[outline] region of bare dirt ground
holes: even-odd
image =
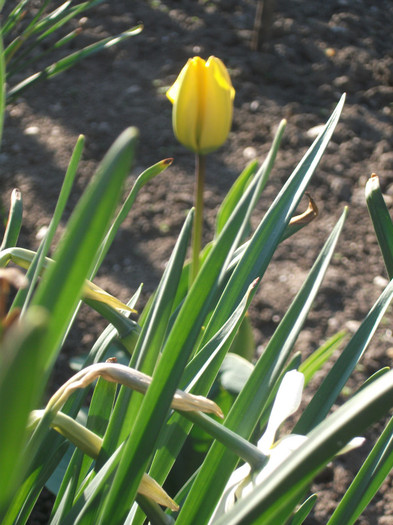
[[[287,118],[288,125],[278,158],[258,211],[261,217],[312,141],[314,127],[324,123],[344,90],[348,100],[332,141],[308,189],[321,211],[316,221],[279,247],[251,308],[256,340],[261,349],[274,331],[344,207],[349,206],[348,218],[331,267],[296,347],[305,357],[341,328],[353,333],[387,283],[387,276],[365,204],[364,185],[372,171],[378,174],[389,205],[393,202],[393,2],[386,0],[370,3],[363,0],[277,0],[270,38],[261,51],[250,51],[251,31],[255,14],[255,2],[248,0],[170,0],[132,1],[120,0],[94,8],[84,21],[81,39],[86,45],[100,37],[120,32],[142,21],[146,29],[137,37],[90,59],[51,82],[34,87],[8,109],[0,163],[1,201],[5,215],[11,190],[19,186],[24,197],[25,217],[20,245],[34,249],[38,246],[37,232],[49,223],[71,151],[80,132],[88,142],[68,211],[68,215],[108,147],[125,127],[133,125],[140,129],[140,142],[136,164],[129,184],[140,171],[165,157],[175,157],[173,166],[143,190],[103,266],[96,283],[126,301],[141,282],[145,283],[141,305],[155,288],[193,198],[193,157],[174,139],[171,127],[171,108],[164,91],[174,80],[189,56],[219,56],[229,67],[236,93],[233,129],[225,146],[207,159],[205,239],[209,241],[218,204],[250,158],[264,159],[280,119]],[[361,450],[338,459],[321,474],[313,487],[320,499],[307,524],[325,524],[382,426],[371,430],[368,442]],[[349,396],[369,374],[390,363],[393,352],[392,314],[387,314],[347,389]],[[102,326],[89,310],[83,309],[75,331],[71,336],[57,371],[57,381],[68,377],[67,359],[89,347]],[[358,524],[393,525],[392,480],[390,476]],[[32,519],[32,523],[46,522],[44,517]]]

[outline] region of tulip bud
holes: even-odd
[[[232,85],[227,69],[221,60],[212,56],[206,61],[197,56],[188,60],[175,82],[167,92],[167,96],[173,105],[172,119],[175,136],[184,146],[197,153],[203,155],[218,149],[226,140],[231,127],[235,91]]]

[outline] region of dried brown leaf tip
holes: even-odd
[[[318,209],[316,203],[308,193],[306,194],[307,196],[309,201],[307,209],[305,212],[292,218],[290,222],[290,226],[291,225],[297,224],[295,225],[307,224],[317,217],[318,213]]]

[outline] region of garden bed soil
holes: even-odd
[[[386,273],[365,202],[364,185],[372,172],[378,173],[389,207],[393,199],[393,7],[392,1],[336,0],[306,2],[299,0],[276,0],[270,36],[260,52],[250,50],[256,2],[249,0],[172,0],[132,1],[120,0],[99,5],[84,18],[80,42],[86,44],[111,34],[118,33],[142,21],[145,28],[140,35],[91,58],[46,84],[37,85],[8,107],[1,155],[1,202],[6,215],[11,190],[16,186],[22,191],[25,213],[20,245],[36,250],[42,228],[48,225],[72,150],[79,133],[86,135],[86,146],[77,181],[65,214],[69,215],[108,147],[126,126],[139,127],[140,139],[136,161],[128,186],[144,168],[164,158],[174,157],[174,165],[143,189],[129,217],[125,222],[95,282],[124,301],[144,282],[140,308],[155,288],[171,252],[187,211],[192,206],[193,184],[193,156],[175,141],[171,127],[171,106],[164,94],[190,56],[219,56],[229,68],[236,91],[233,129],[225,146],[207,158],[205,242],[211,238],[218,204],[249,160],[264,160],[280,120],[287,119],[287,128],[272,175],[255,216],[260,219],[313,140],[317,127],[324,123],[344,91],[348,95],[340,122],[308,189],[319,209],[319,216],[312,224],[279,246],[250,310],[256,341],[261,351],[277,326],[344,208],[348,206],[348,216],[334,258],[296,348],[305,357],[341,328],[353,333],[388,282]],[[325,524],[384,424],[372,428],[362,449],[336,459],[317,479],[312,488],[318,495],[318,504],[306,524]],[[345,392],[349,397],[372,372],[391,364],[393,353],[392,312],[387,313]],[[82,311],[56,367],[54,386],[69,377],[68,359],[87,350],[103,326],[98,317],[86,307]],[[358,524],[393,525],[392,479],[390,475]],[[42,511],[30,523],[45,523]],[[310,388],[315,388],[323,375],[319,373]],[[305,401],[312,396],[308,388]],[[300,211],[308,205],[304,199]]]

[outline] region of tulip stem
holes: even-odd
[[[199,270],[199,259],[201,248],[203,221],[204,188],[205,174],[205,156],[198,154],[196,156],[196,165],[195,206],[195,212],[193,228],[192,243],[192,255],[190,279],[190,285],[194,282]]]

